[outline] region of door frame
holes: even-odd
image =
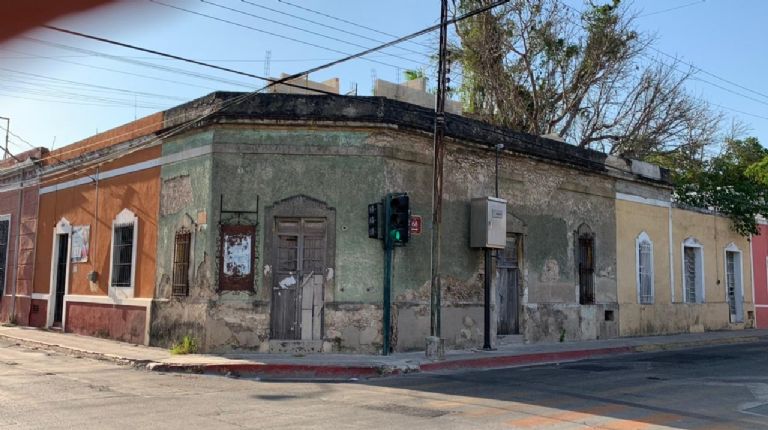
[[[66,218],[62,218],[53,230],[50,279],[49,294],[49,300],[47,314],[46,327],[51,327],[54,322],[54,311],[57,304],[56,292],[57,272],[58,249],[60,244],[60,236],[65,235],[69,235],[68,242],[66,260],[66,271],[64,283],[64,296],[62,299],[62,319],[61,323],[62,331],[65,331],[66,315],[66,297],[69,293],[70,270],[71,266],[70,260],[71,256],[71,224]]]
[[[743,264],[743,253],[732,241],[728,246],[724,248],[724,271],[726,276],[725,283],[725,293],[726,303],[729,303],[727,278],[728,272],[727,256],[729,252],[735,253],[734,269],[738,272],[734,274],[736,284],[734,293],[735,307],[736,312],[734,320],[730,320],[730,305],[729,308],[729,322],[734,323],[744,323],[744,298],[744,292],[743,281],[744,277]]]
[[[524,242],[525,234],[512,231],[507,231],[507,242],[511,236],[515,236],[515,240],[517,267],[516,266],[517,276],[517,295],[515,315],[517,329],[517,333],[509,333],[503,334],[499,333],[500,321],[500,307],[497,302],[496,323],[496,335],[517,335],[522,334],[523,330],[523,319],[522,321],[524,292],[523,283],[523,262]],[[500,259],[497,259],[497,278],[500,282],[502,270],[510,271],[510,268],[503,267],[499,267],[499,263]],[[495,296],[498,300],[499,293],[501,289],[507,287],[499,282]]]
[[[265,231],[263,253],[262,287],[270,294],[265,294],[269,311],[269,331],[271,340],[272,326],[272,290],[274,275],[273,267],[277,258],[276,251],[276,234],[275,223],[277,218],[324,218],[326,222],[326,234],[325,273],[323,273],[323,312],[321,318],[320,339],[325,337],[325,310],[334,302],[335,283],[336,229],[336,209],[322,201],[305,195],[295,195],[278,201],[265,208],[264,215],[264,221]]]

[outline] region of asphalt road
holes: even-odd
[[[151,373],[104,362],[27,349],[0,340],[0,429],[192,429],[269,428],[392,429],[514,428],[580,429],[584,428],[629,429],[677,428],[682,429],[768,429],[768,343],[735,345],[692,350],[618,356],[613,358],[524,368],[417,375],[351,383],[269,382],[221,377]]]

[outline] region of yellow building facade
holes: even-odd
[[[731,230],[729,218],[707,212],[676,207],[667,199],[618,192],[616,201],[617,245],[617,270],[620,336],[638,336],[748,328],[754,325],[754,313],[750,244],[748,239]]]

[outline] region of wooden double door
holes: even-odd
[[[273,267],[274,272],[271,299],[271,338],[282,340],[317,340],[322,338],[323,293],[323,282],[327,266],[326,260],[327,222],[325,218],[295,218],[275,218],[274,241],[275,245]]]

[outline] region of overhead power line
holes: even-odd
[[[712,77],[726,83],[759,96],[764,97],[768,100],[768,94],[758,91],[752,89],[747,87],[728,79],[722,77],[713,73],[707,71],[689,62],[684,61],[678,58],[653,47],[650,47],[653,51],[686,65],[702,73]]]
[[[217,88],[180,81],[177,79],[167,79],[155,76],[132,72],[106,67],[94,65],[63,59],[69,57],[93,57],[93,55],[67,56],[46,56],[27,53],[6,48],[0,48],[0,50],[18,53],[25,55],[24,59],[43,59],[75,65],[82,67],[90,68],[98,70],[102,70],[125,75],[132,76],[180,85],[210,90],[217,90]],[[145,59],[149,58],[175,61],[176,60],[165,58],[154,57],[140,57]],[[121,56],[111,56],[122,58],[132,58]],[[0,57],[1,60],[10,57]]]
[[[295,8],[299,9],[340,22],[360,28],[362,28],[379,34],[390,37],[398,38],[400,36],[397,35],[381,31],[374,28],[370,27],[335,16],[316,10],[284,0],[278,0],[279,2]],[[433,46],[415,41],[411,42],[434,50]]]
[[[750,88],[718,75],[707,71],[696,65],[682,60],[670,54],[660,50],[652,46],[648,46],[654,51],[660,54],[690,67],[707,75],[733,86],[757,95],[768,98],[768,94],[763,93]],[[759,103],[765,104],[765,102],[714,83],[700,78],[695,79],[710,85],[716,87],[728,92]],[[673,66],[658,59],[645,55],[646,57],[663,65],[673,68],[682,74],[683,72]],[[567,4],[562,0],[556,0],[559,4],[579,14],[582,12]],[[567,18],[572,24],[581,25],[569,17]],[[681,6],[687,6],[692,4],[690,4]]]
[[[257,90],[234,98],[225,102],[220,106],[212,111],[190,120],[149,141],[116,154],[109,159],[114,159],[148,146],[156,144],[164,139],[182,131],[191,125],[227,108],[232,105],[243,101],[255,94],[277,84],[282,84],[294,87],[310,89],[287,82],[297,77],[307,75],[317,70],[331,67],[342,62],[357,58],[404,41],[410,40],[440,28],[440,23],[398,39],[347,57],[295,74],[274,80],[268,79],[269,83]],[[168,56],[184,61],[189,61],[189,59],[114,41],[52,26],[44,26],[49,29],[121,46],[163,56]],[[487,11],[509,1],[510,0],[499,0],[488,5],[447,21],[449,25]],[[73,169],[67,176],[75,175],[79,170]],[[201,62],[193,61],[198,65],[211,66]],[[333,94],[324,91],[312,90],[320,93]],[[67,168],[72,169],[69,164],[62,162]],[[64,175],[58,175],[56,179],[61,180]],[[89,168],[89,166],[82,166],[81,169]],[[81,150],[86,147],[79,147],[76,149]],[[377,103],[374,99],[370,103]],[[231,71],[237,73],[245,73],[236,71]],[[91,145],[98,143],[94,141]],[[433,115],[429,115],[431,120]],[[176,118],[184,116],[180,115]]]
[[[231,80],[215,76],[187,70],[165,65],[160,65],[147,62],[129,59],[83,48],[75,47],[60,43],[43,40],[21,35],[19,39],[28,41],[65,50],[90,54],[120,62],[131,64],[154,69],[166,72],[183,75],[195,78],[213,81],[250,89],[254,88],[253,84]]]
[[[374,42],[379,43],[386,43],[385,41],[378,39],[372,38],[362,34],[353,32],[339,27],[326,24],[273,8],[262,5],[246,0],[241,0],[241,2],[251,5],[251,6],[266,10],[279,14],[291,17],[295,19],[310,23],[339,32]],[[421,52],[402,46],[398,46],[399,49],[416,54],[427,56],[432,55],[427,53]],[[391,36],[395,38],[399,36]]]
[[[701,4],[706,2],[706,0],[699,0],[692,2],[674,7],[669,8],[652,12],[639,15],[638,17],[644,17],[656,15],[685,8],[696,5]]]
[[[52,30],[64,33],[110,44],[140,51],[189,63],[214,69],[240,75],[265,81],[272,83],[281,83],[288,86],[320,92],[322,91],[308,88],[305,86],[298,85],[287,82],[283,82],[283,79],[274,79],[253,74],[221,66],[211,64],[176,55],[137,46],[101,37],[91,35],[50,25],[45,25],[42,27]],[[288,79],[292,79],[299,76],[295,76]]]
[[[157,0],[149,0],[150,2],[167,7],[206,18],[265,34],[291,41],[316,48],[344,55],[349,55],[349,53],[347,52],[310,42],[305,41],[281,34],[276,33],[226,19],[180,7],[162,2]],[[363,58],[367,61],[398,69],[403,67],[392,64],[368,58]]]
[[[201,2],[226,10],[269,22],[275,24],[324,38],[356,47],[365,49],[369,47],[354,42],[348,39],[342,39],[289,24],[272,19],[267,18],[238,9],[212,2],[208,0],[200,0]],[[383,52],[382,53],[391,57],[411,62],[417,62],[418,64],[427,65],[426,63],[401,56],[400,55]],[[165,5],[165,3],[162,3],[155,0],[150,0],[152,2]],[[385,43],[380,41],[376,41],[380,43]]]

